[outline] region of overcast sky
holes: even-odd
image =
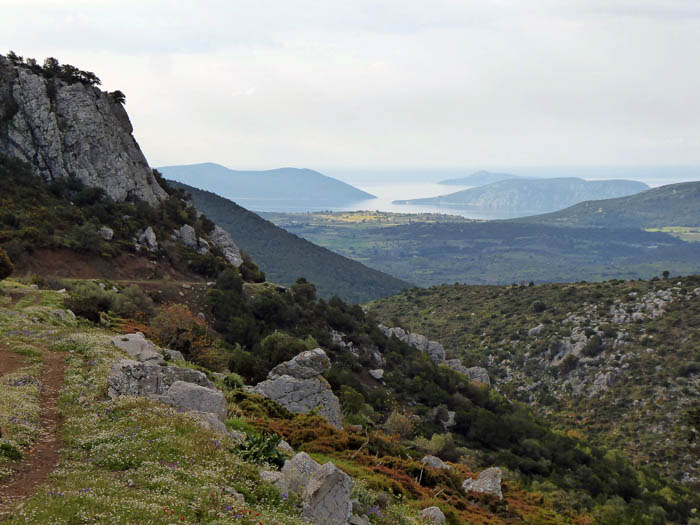
[[[0,50],[43,59],[47,55],[99,74],[107,90],[121,89],[140,144],[152,166],[212,161],[236,168],[308,167],[317,169],[348,168],[437,168],[508,165],[700,164],[700,1],[696,0],[210,0],[191,1],[137,0],[0,0]]]

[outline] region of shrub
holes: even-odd
[[[245,441],[231,450],[247,462],[272,465],[278,468],[282,467],[286,459],[282,452],[277,448],[281,441],[281,439],[278,435],[268,434],[257,435],[248,433]]]
[[[534,301],[531,306],[532,311],[535,313],[540,313],[545,311],[546,310],[546,306],[544,302],[540,301]]]
[[[181,352],[186,359],[212,370],[220,370],[224,368],[228,358],[225,351],[217,346],[209,332],[205,323],[184,305],[174,304],[162,309],[150,324],[151,335],[155,338],[159,345]]]
[[[9,257],[5,251],[0,247],[0,281],[8,277],[13,273],[14,267]]]
[[[390,434],[397,434],[403,438],[407,438],[413,433],[414,427],[414,421],[408,416],[399,412],[396,408],[390,415],[384,424],[383,427],[386,432]]]
[[[73,226],[66,234],[64,243],[67,248],[82,252],[99,252],[103,246],[103,241],[99,234],[96,226],[90,222],[85,224]]]
[[[601,338],[597,335],[593,335],[586,344],[583,349],[583,354],[588,357],[594,357],[598,355],[603,349]]]
[[[100,315],[107,312],[112,309],[114,302],[114,293],[103,289],[93,282],[88,281],[79,283],[71,290],[70,295],[64,301],[64,305],[71,310],[77,315],[85,318],[95,323],[100,321]]]
[[[137,286],[132,285],[124,289],[121,294],[116,295],[113,307],[113,311],[118,315],[142,320],[152,317],[154,310],[154,305],[152,299]]]

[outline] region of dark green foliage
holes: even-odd
[[[124,105],[125,103],[126,98],[125,94],[121,91],[120,90],[116,90],[116,91],[109,93],[109,94],[114,102]]]
[[[327,298],[337,295],[348,301],[364,301],[393,294],[406,287],[407,283],[322,248],[291,234],[232,202],[214,194],[169,180],[169,186],[182,189],[191,194],[194,205],[229,233],[242,250],[250,254],[270,281],[289,286],[302,276],[316,285],[319,296]]]
[[[583,349],[583,354],[588,357],[594,357],[603,351],[603,346],[601,338],[597,335],[592,335]]]
[[[11,443],[7,442],[2,442],[0,445],[0,456],[3,456],[8,459],[13,460],[21,460],[23,456],[19,448]]]
[[[9,257],[5,251],[0,246],[0,281],[8,277],[12,274],[14,267]]]
[[[270,434],[260,434],[258,435],[249,433],[243,443],[232,449],[232,451],[248,462],[271,465],[280,468],[284,465],[286,458],[278,448],[281,441],[281,436]]]
[[[22,67],[42,76],[47,79],[59,79],[67,83],[75,83],[79,82],[87,85],[94,86],[101,85],[101,80],[92,72],[81,70],[69,64],[60,64],[58,60],[53,57],[49,57],[44,60],[43,66],[39,65],[35,59],[28,58],[27,60],[11,51],[7,55],[7,59],[14,65],[18,67]]]
[[[109,311],[113,306],[115,298],[115,294],[99,287],[96,283],[89,281],[84,281],[75,285],[70,294],[64,301],[65,307],[71,310],[77,315],[96,323],[100,321],[100,315]]]
[[[124,289],[121,293],[117,294],[114,298],[112,310],[119,316],[135,319],[148,319],[154,314],[154,305],[153,301],[142,289],[135,285],[131,285]]]

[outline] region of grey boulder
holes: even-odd
[[[308,413],[316,409],[333,427],[342,428],[342,417],[339,401],[332,391],[328,382],[320,375],[330,368],[330,361],[321,348],[301,353],[293,359],[277,366],[268,375],[268,380],[262,382],[255,386],[252,391],[274,400],[292,412],[299,413]]]
[[[271,370],[268,375],[268,379],[274,379],[286,375],[290,376],[297,379],[306,379],[319,376],[329,370],[331,365],[330,360],[321,348],[318,348],[313,350],[300,353],[291,360],[281,363]]]
[[[138,332],[133,334],[119,335],[112,338],[112,343],[116,346],[130,355],[134,359],[144,362],[148,362],[156,364],[163,364],[163,358],[161,354],[157,352],[153,343],[145,338],[142,333]]]
[[[276,484],[284,492],[294,493],[301,496],[305,488],[312,477],[322,466],[314,460],[305,452],[300,452],[290,459],[286,461],[281,470],[281,478]]]
[[[227,406],[226,401],[222,392],[218,390],[194,384],[181,381],[175,381],[170,387],[161,399],[161,401],[184,411],[208,412],[215,415],[222,421],[226,420],[227,412]]]
[[[429,455],[422,458],[421,463],[425,466],[431,467],[431,468],[439,470],[452,470],[452,467],[444,462],[438,457]]]
[[[499,467],[491,467],[481,472],[476,480],[468,478],[463,482],[462,487],[465,492],[473,492],[485,494],[498,497],[500,499],[504,498],[502,496],[501,481],[502,473]]]
[[[302,494],[302,517],[316,524],[331,525],[344,525],[350,520],[352,507],[350,495],[354,482],[348,475],[329,462],[320,467],[311,477]]]
[[[209,240],[215,245],[221,249],[227,261],[235,267],[239,267],[243,262],[239,247],[234,242],[228,232],[219,226],[215,226],[214,231],[209,236]]]
[[[214,387],[203,373],[195,370],[170,366],[161,366],[157,364],[125,359],[113,364],[107,379],[108,389],[108,395],[113,399],[123,396],[146,396],[158,398],[166,393],[173,383],[182,381],[210,388]]]
[[[423,509],[420,513],[420,516],[425,520],[431,521],[435,523],[442,524],[446,523],[446,518],[444,514],[438,506],[434,506]]]

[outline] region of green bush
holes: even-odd
[[[137,286],[131,285],[115,296],[112,309],[118,316],[141,319],[148,319],[154,314],[154,304],[151,298]]]
[[[100,315],[109,311],[113,308],[115,297],[115,293],[102,289],[95,282],[88,281],[79,283],[71,290],[70,295],[64,301],[65,307],[71,310],[77,315],[96,323],[100,321]]]
[[[13,273],[14,267],[9,257],[5,251],[0,247],[0,281],[8,277]]]
[[[262,464],[268,464],[280,468],[283,466],[286,459],[278,447],[282,439],[277,435],[268,434],[258,435],[248,433],[245,441],[231,450],[247,462]]]

